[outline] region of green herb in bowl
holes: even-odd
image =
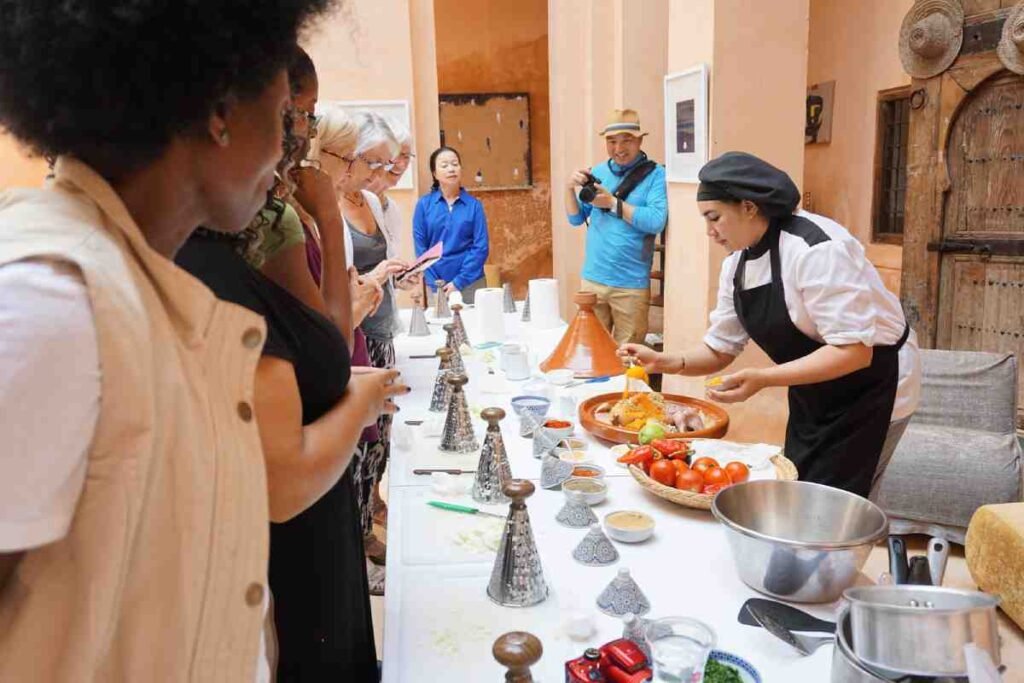
[[[742,680],[737,669],[733,667],[723,664],[713,659],[708,659],[705,667],[703,679],[704,683],[742,683]]]

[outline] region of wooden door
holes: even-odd
[[[912,99],[906,232],[904,242],[903,301],[908,314],[924,347],[1014,353],[1024,361],[1024,77],[1005,71],[991,45],[980,43],[987,36],[997,36],[1005,10],[968,18],[965,36],[977,36],[975,44],[966,42],[959,58],[947,72],[934,78],[914,81]],[[1019,383],[1022,426],[1024,422],[1024,371]]]

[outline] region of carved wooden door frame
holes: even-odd
[[[928,245],[942,241],[946,196],[951,187],[946,151],[953,126],[962,107],[981,84],[1000,73],[1008,73],[996,52],[1003,25],[1012,8],[1006,6],[965,17],[964,40],[959,56],[948,70],[932,78],[912,80],[908,162],[907,198],[901,283],[901,299],[909,321],[917,333],[921,347],[932,348],[936,346],[938,330],[941,252],[928,250]],[[999,7],[1000,0],[990,0],[990,4]]]

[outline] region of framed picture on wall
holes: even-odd
[[[409,102],[402,100],[366,100],[364,101],[333,101],[321,103],[325,107],[337,106],[352,114],[363,112],[372,112],[381,116],[388,122],[394,121],[411,131],[410,110]],[[396,185],[394,189],[413,189],[416,164],[412,163],[409,168]]]
[[[696,183],[698,171],[708,160],[708,108],[707,104],[708,82],[708,69],[706,64],[701,64],[688,70],[667,75],[664,80],[665,122],[665,157],[666,177],[669,182],[679,182]]]
[[[834,80],[810,86],[807,91],[805,115],[805,144],[827,143],[831,142],[831,137],[835,84]]]

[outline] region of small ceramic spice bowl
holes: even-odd
[[[574,378],[574,372],[570,369],[555,369],[547,372],[545,375],[546,380],[553,385],[558,386],[563,386],[571,382]]]
[[[605,475],[605,469],[597,465],[589,463],[582,463],[577,465],[573,469],[572,476],[580,478],[604,479]]]
[[[645,541],[653,535],[656,521],[649,515],[640,511],[630,510],[620,510],[607,514],[604,519],[604,526],[607,533],[612,539],[622,542],[635,543]]]
[[[572,436],[574,432],[574,423],[570,420],[557,417],[553,417],[545,420],[542,424],[543,426],[553,438],[561,440]]]
[[[584,451],[588,450],[589,443],[579,438],[565,438],[560,441],[559,446],[568,450]]]
[[[571,462],[575,464],[588,463],[590,462],[590,457],[587,451],[581,450],[574,450],[563,448],[557,448],[552,452],[560,459],[567,462]]]
[[[573,477],[562,484],[562,488],[569,496],[571,492],[580,494],[584,502],[591,506],[597,505],[605,500],[607,496],[608,486],[606,482],[600,479],[588,477]]]

